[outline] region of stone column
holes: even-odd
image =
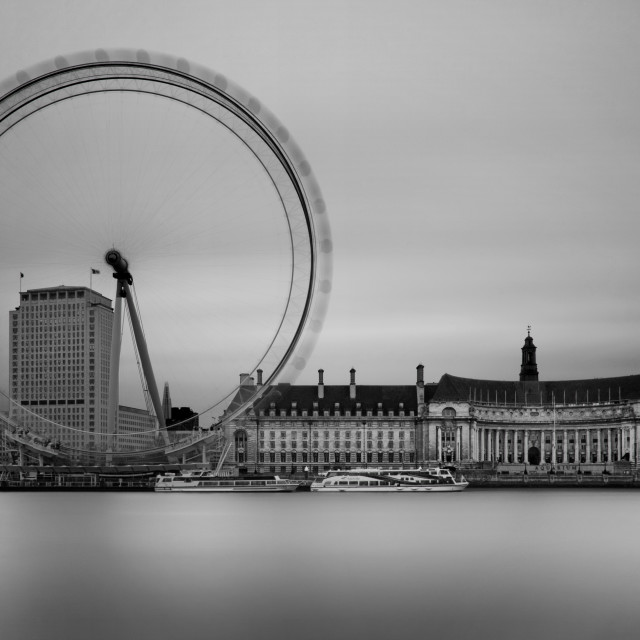
[[[494,429],[495,435],[494,457],[494,461],[498,462],[497,461],[500,455],[499,437],[500,433],[499,429],[495,428],[497,429]]]
[[[540,431],[540,442],[539,440],[540,448],[541,459],[540,461],[542,465],[546,462],[545,455],[545,432],[542,428]]]
[[[624,454],[624,450],[626,446],[626,440],[624,428],[620,427],[619,429],[618,446],[618,458],[617,456],[618,461],[622,460]]]
[[[611,428],[607,428],[607,454],[608,462],[612,462],[613,443],[612,442],[612,432]]]
[[[525,429],[524,431],[523,448],[523,452],[524,462],[527,463],[528,461],[528,449],[529,447],[528,443],[529,431]]]
[[[479,438],[479,445],[480,443],[479,451],[479,455],[480,461],[485,461],[485,432],[484,428],[478,428]]]
[[[629,443],[630,461],[635,463],[635,436],[636,438],[635,430],[635,426],[631,425],[629,429]]]
[[[587,428],[585,431],[586,444],[586,448],[585,452],[586,456],[586,461],[587,463],[591,463],[591,433],[590,429]]]
[[[564,429],[563,432],[563,457],[562,459],[564,464],[568,464],[568,434],[566,429]]]
[[[477,427],[472,423],[470,439],[470,447],[469,458],[474,461],[476,461],[479,459],[478,452],[478,438]]]
[[[441,426],[438,425],[436,428],[436,458],[437,462],[441,462],[441,455],[442,443],[441,439],[442,435],[441,430]]]
[[[601,429],[597,429],[597,456],[596,460],[598,463],[602,463],[602,431]]]
[[[508,462],[509,457],[508,456],[508,431],[507,429],[503,429],[503,460],[505,463]]]

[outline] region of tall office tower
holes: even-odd
[[[113,316],[111,300],[85,287],[60,287],[29,290],[20,294],[20,306],[10,312],[10,387],[12,400],[10,416],[22,426],[40,434],[44,437],[81,450],[106,450],[106,440],[110,351]]]

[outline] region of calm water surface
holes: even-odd
[[[7,640],[60,640],[298,638],[307,640],[425,638],[536,639],[540,638],[635,639],[640,613],[640,491],[630,490],[564,490],[508,489],[504,490],[469,490],[460,494],[383,494],[182,495],[130,494],[0,493],[0,637]]]

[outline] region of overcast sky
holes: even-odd
[[[69,51],[122,47],[165,52],[192,60],[226,75],[258,97],[289,129],[314,169],[328,207],[335,247],[333,290],[325,327],[300,383],[316,382],[318,368],[324,368],[326,384],[346,384],[353,366],[360,384],[413,383],[416,364],[424,363],[427,382],[446,374],[492,379],[517,380],[526,325],[532,325],[542,380],[589,378],[640,373],[638,255],[640,184],[640,4],[632,1],[401,1],[195,1],[3,0],[0,24],[0,78]],[[12,273],[10,287],[3,286],[5,314],[15,305],[17,281]],[[36,288],[42,284],[26,277],[23,287]]]

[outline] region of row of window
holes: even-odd
[[[354,464],[366,462],[371,463],[415,463],[415,452],[391,452],[386,453],[378,452],[367,452],[365,457],[362,453],[336,452],[312,452],[310,455],[312,463],[322,462],[327,464],[332,463],[339,463]],[[309,454],[304,451],[299,457],[295,451],[288,454],[284,452],[277,453],[275,452],[259,452],[259,463],[291,462],[292,464],[309,462]],[[245,451],[236,451],[236,461],[240,463],[246,462]]]
[[[580,440],[580,446],[585,447],[587,442],[586,437],[582,436]],[[561,447],[564,441],[562,437],[563,436],[557,437],[556,444]],[[551,438],[545,438],[545,445],[551,445],[552,441]],[[592,444],[597,444],[598,440],[597,435],[592,438]],[[574,438],[568,439],[568,444],[574,445],[575,442]],[[608,443],[608,437],[604,436],[601,440],[601,442]],[[510,438],[506,440],[508,445],[512,445],[514,441]],[[618,442],[619,438],[618,436],[612,437],[612,442]],[[519,437],[516,444],[523,445],[523,440]],[[499,445],[503,446],[505,440],[499,439]],[[630,436],[627,435],[626,440],[628,444],[630,441]]]
[[[362,437],[362,431],[357,431],[353,432],[349,430],[342,431],[336,429],[333,433],[334,439],[338,440],[342,438],[350,440],[353,434],[357,440]],[[389,430],[386,434],[387,439],[392,440],[397,436],[400,440],[405,440],[405,431],[395,431]],[[293,440],[297,440],[297,431],[288,432],[284,431],[280,431],[280,438],[284,440],[289,436]],[[385,436],[385,432],[379,429],[376,434],[378,440],[383,440]],[[270,431],[269,436],[271,443],[276,439],[276,431]],[[324,440],[330,439],[330,431],[326,430],[323,433]],[[367,439],[373,439],[373,431],[367,430],[366,435]],[[302,439],[304,440],[308,439],[308,431],[301,431]],[[314,440],[319,438],[319,431],[315,430],[312,433]],[[259,433],[261,439],[265,439],[265,431],[262,429]],[[414,431],[409,431],[409,438],[414,440]]]
[[[80,299],[84,298],[85,290],[73,290],[69,291],[59,291],[39,292],[21,293],[21,301],[26,302],[46,301],[48,300]],[[51,306],[53,305],[40,305],[43,307]]]
[[[405,447],[405,441],[401,440],[397,442],[393,440],[388,440],[386,444],[386,448],[393,449],[397,448],[402,449]],[[362,441],[359,440],[355,441],[344,441],[344,448],[349,449],[353,448],[358,449],[362,449]],[[292,449],[294,450],[298,448],[298,444],[295,440],[289,443],[281,440],[279,449]],[[312,441],[311,448],[316,449],[322,448],[328,450],[331,446],[330,441],[322,441],[322,447],[320,447],[320,441]],[[265,448],[265,441],[261,440],[259,443],[259,449],[276,449],[276,441],[269,441],[269,446]],[[374,441],[370,440],[366,442],[366,449],[374,449]],[[341,441],[333,441],[333,449],[341,449]],[[376,441],[376,448],[383,448],[385,445],[384,441]],[[308,440],[302,441],[302,448],[308,448]]]
[[[320,417],[330,417],[332,413],[329,409],[324,409],[321,413],[318,409],[317,405],[314,401],[312,415],[305,409],[299,411],[293,408],[289,410],[272,408],[268,411],[262,410],[258,413],[260,417],[265,417],[274,418],[278,416],[282,417],[286,417],[290,416],[295,417],[299,415],[303,418],[311,417],[315,418]],[[370,418],[374,417],[374,410],[364,410],[358,409],[354,412],[348,409],[343,411],[346,417],[366,418]],[[393,417],[395,414],[392,408],[385,412],[381,407],[375,412],[375,417]],[[333,415],[341,415],[340,403],[336,403],[336,405],[333,409]],[[398,417],[405,417],[407,413],[402,409],[396,412]],[[412,409],[407,415],[413,417],[414,413]]]

